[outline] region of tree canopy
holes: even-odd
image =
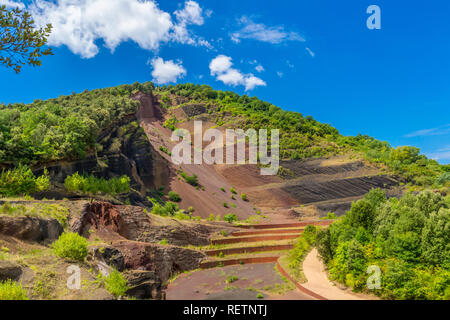
[[[41,57],[53,54],[51,48],[46,48],[47,39],[50,34],[52,28],[51,23],[42,28],[36,29],[34,25],[34,21],[31,16],[27,11],[17,8],[8,9],[5,5],[0,5],[0,63],[8,68],[12,68],[16,73],[20,73],[21,69],[24,65],[37,66],[41,66]]]

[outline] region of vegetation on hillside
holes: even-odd
[[[17,103],[5,105],[0,104],[0,163],[9,164],[16,164],[21,163],[28,164],[43,163],[54,160],[68,159],[69,160],[82,158],[95,147],[97,136],[105,129],[128,114],[134,114],[137,110],[139,102],[129,98],[133,93],[142,92],[151,92],[153,85],[149,83],[144,85],[136,84],[88,91],[78,94],[74,94],[44,101],[36,100],[30,104]]]
[[[386,166],[389,170],[404,177],[407,181],[420,186],[442,186],[445,182],[437,179],[443,174],[450,171],[450,165],[443,165],[420,154],[419,148],[407,147],[392,148],[387,142],[380,141],[366,135],[348,136],[343,136],[332,126],[318,122],[310,116],[305,117],[300,113],[283,110],[270,103],[245,95],[241,96],[231,91],[217,91],[205,85],[187,84],[161,86],[155,91],[160,95],[162,100],[169,101],[168,96],[173,95],[184,97],[191,103],[202,103],[206,105],[209,112],[217,124],[244,129],[280,129],[280,155],[282,159],[302,159],[312,157],[322,157],[354,152],[360,153],[362,157],[372,162]]]
[[[50,186],[50,178],[47,171],[48,170],[44,170],[44,174],[38,177],[36,177],[29,167],[24,165],[19,164],[16,168],[6,170],[2,170],[0,177],[0,195],[7,196],[11,196],[28,195],[33,193],[47,190]]]
[[[69,191],[74,192],[81,192],[84,194],[88,194],[95,195],[100,192],[104,194],[114,195],[124,193],[128,193],[130,190],[130,179],[128,176],[124,175],[120,177],[114,177],[110,179],[98,178],[92,175],[79,175],[77,171],[76,173],[70,176],[66,177],[64,184],[65,188]]]
[[[317,246],[319,252],[328,266],[332,278],[351,287],[356,291],[365,291],[368,277],[367,270],[368,266],[378,266],[381,271],[381,288],[370,291],[386,299],[450,299],[450,196],[445,196],[429,191],[424,191],[418,194],[408,193],[399,199],[393,198],[387,199],[383,191],[375,188],[362,199],[353,203],[349,212],[342,218],[333,223],[329,228],[319,231],[317,235]]]

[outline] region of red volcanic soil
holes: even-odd
[[[264,299],[282,299],[289,298],[297,300],[310,300],[314,298],[295,290],[291,291],[287,294],[279,295],[265,291],[269,288],[286,284],[279,274],[275,269],[275,263],[261,263],[259,264],[230,266],[217,269],[211,269],[196,271],[190,274],[183,274],[168,286],[165,297],[169,300],[197,300],[214,299],[247,300],[256,299],[258,292],[263,292]],[[238,279],[228,284],[226,280],[231,276],[235,276]]]

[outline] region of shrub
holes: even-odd
[[[226,191],[223,187],[219,189],[221,190],[221,191],[225,193]]]
[[[20,165],[13,169],[3,170],[0,175],[0,194],[7,196],[28,195],[32,193],[43,191],[47,190],[50,186],[50,178],[47,170],[45,168],[43,175],[36,177],[28,166]]]
[[[102,278],[103,281],[106,289],[117,298],[125,295],[129,288],[127,284],[127,282],[123,275],[119,272],[117,270],[113,269],[111,273],[107,276]]]
[[[169,200],[175,202],[179,202],[181,201],[181,197],[176,192],[172,191],[171,190],[168,194],[168,196]]]
[[[211,213],[207,219],[205,220],[210,221],[215,221],[216,219],[215,215]]]
[[[223,220],[229,223],[232,223],[238,220],[237,216],[234,214],[226,214],[225,216],[224,214]]]
[[[168,148],[164,146],[160,146],[159,149],[161,151],[164,153],[168,154],[170,156],[172,155],[171,152],[169,152]]]
[[[227,203],[228,202],[223,202],[223,207],[228,208],[229,207]]]
[[[81,192],[84,194],[92,194],[94,195],[100,192],[107,194],[114,195],[124,193],[128,193],[130,190],[130,179],[128,176],[124,175],[120,177],[115,177],[108,180],[102,178],[98,178],[92,175],[87,176],[85,175],[81,175],[77,172],[72,175],[65,178],[64,185],[66,189],[71,192]]]
[[[182,171],[181,170],[180,174],[184,179],[186,183],[187,183],[193,186],[199,186],[198,179],[197,175],[190,176],[186,173]]]
[[[236,192],[235,188],[231,187],[230,190],[231,193],[236,194],[237,194],[237,190]]]
[[[28,298],[25,289],[23,289],[21,284],[13,281],[9,279],[9,280],[2,282],[0,280],[0,301],[5,300],[28,300]]]
[[[241,199],[244,201],[249,201],[246,194],[244,193],[242,194],[241,195]]]
[[[446,172],[442,174],[436,179],[436,184],[439,185],[443,185],[449,182],[450,182],[450,172]]]
[[[54,242],[51,246],[55,254],[62,258],[65,258],[71,260],[83,261],[88,253],[88,244],[86,239],[76,233],[64,232],[59,238],[59,239]]]

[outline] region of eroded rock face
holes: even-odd
[[[103,262],[107,265],[115,269],[121,273],[125,268],[124,258],[122,253],[116,248],[109,246],[105,247],[95,247],[91,248],[92,256],[97,259]]]
[[[19,239],[31,241],[48,243],[57,240],[64,230],[61,224],[55,219],[46,219],[34,217],[20,217],[0,216],[0,233],[6,235],[14,237]]]
[[[86,235],[89,228],[93,227],[97,229],[104,228],[119,235],[128,240],[157,243],[164,239],[170,244],[181,246],[192,245],[208,245],[211,234],[220,230],[216,227],[201,224],[184,222],[176,220],[165,219],[166,224],[162,222],[164,219],[147,215],[141,207],[131,206],[113,205],[106,202],[94,202],[85,205],[81,217],[76,220],[71,222],[71,227],[72,231]]]
[[[68,162],[61,161],[53,163],[47,163],[46,167],[50,175],[53,182],[62,186],[66,177],[77,172],[80,174],[90,174],[108,179],[126,174],[131,179],[130,186],[139,193],[131,193],[129,199],[132,204],[152,207],[151,203],[146,198],[146,193],[147,189],[155,189],[159,187],[157,183],[160,176],[169,176],[168,167],[154,166],[154,157],[158,154],[151,145],[144,131],[139,125],[139,119],[134,115],[130,115],[123,118],[100,134],[97,139],[96,143],[100,145],[102,150],[95,155],[87,155],[84,159]],[[62,189],[60,194],[39,193],[32,196],[38,199],[45,197],[51,197],[56,199],[69,198],[75,195],[65,194]],[[44,167],[34,170],[35,175],[39,175],[43,173]]]
[[[15,281],[19,280],[20,276],[22,275],[22,268],[17,264],[7,261],[0,261],[0,281],[12,280]]]
[[[165,298],[162,282],[156,273],[152,271],[131,270],[127,272],[126,271],[125,276],[129,290],[125,293],[129,296],[134,297],[138,299],[148,299],[161,300]]]
[[[156,273],[163,282],[168,280],[170,276],[176,273],[188,270],[193,270],[198,268],[202,260],[206,258],[205,254],[199,251],[173,246],[159,245],[139,242],[123,241],[113,245],[122,252],[125,260],[125,269],[152,271]]]

